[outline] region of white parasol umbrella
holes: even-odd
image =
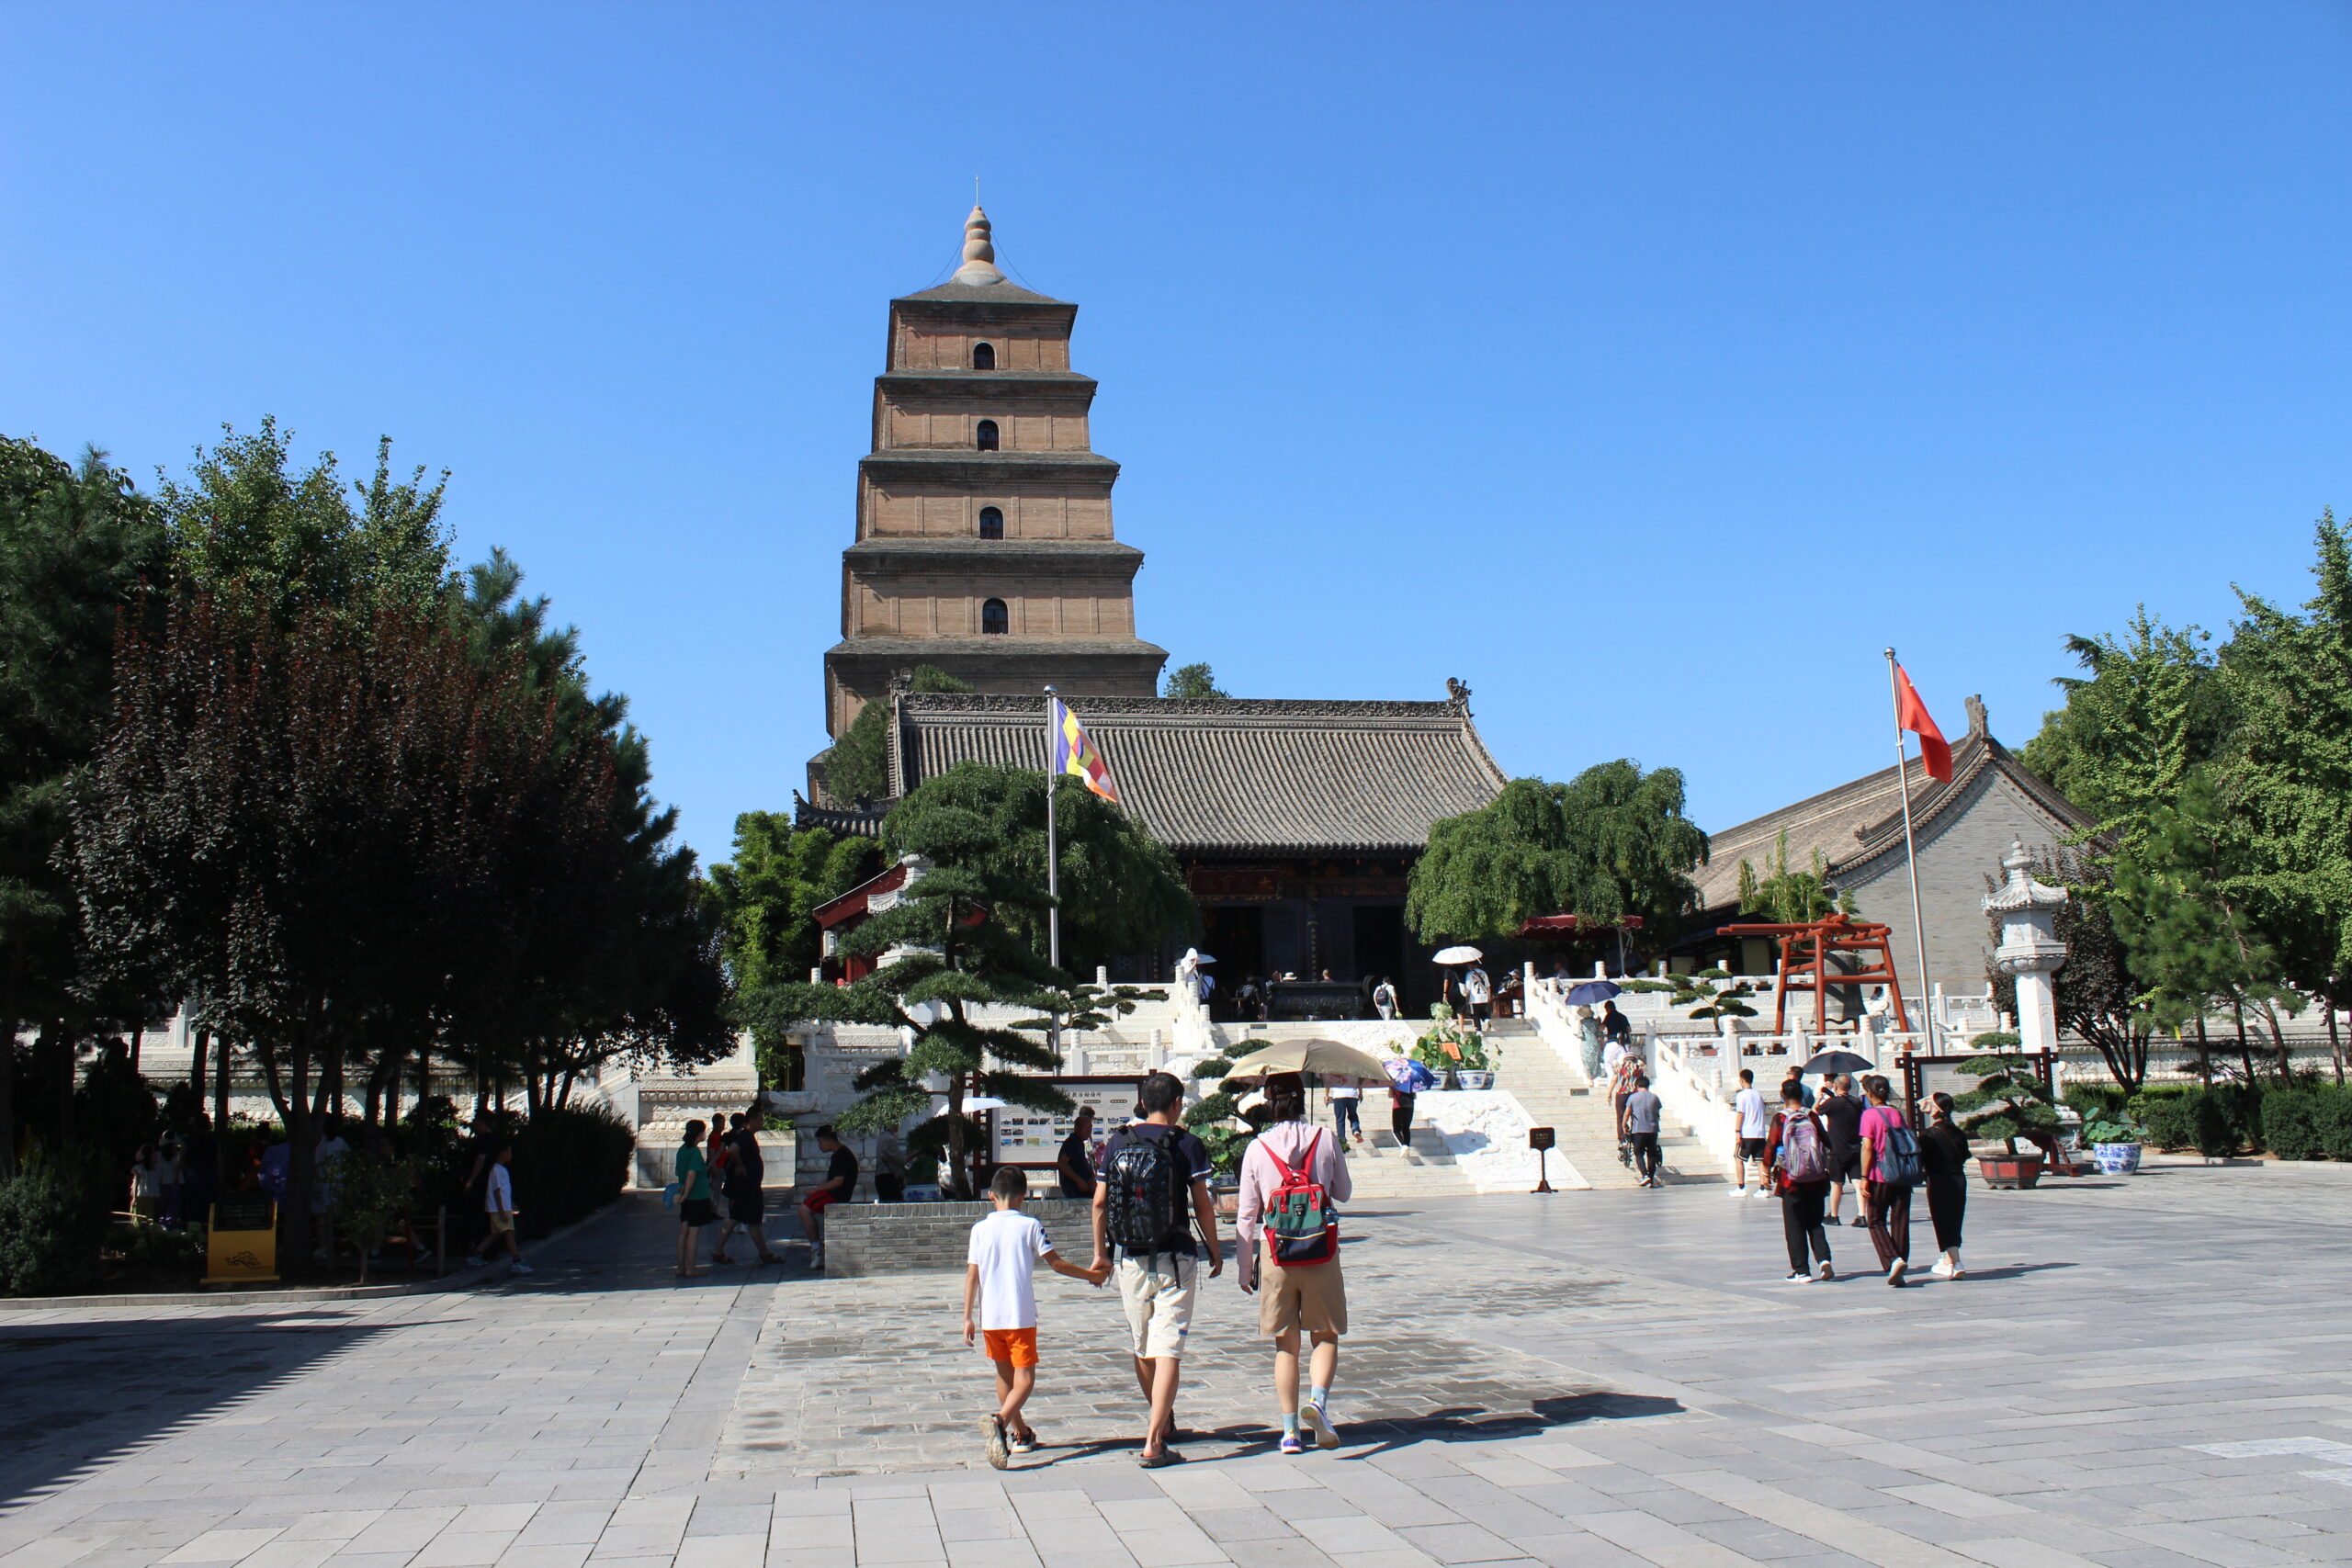
[[[1433,955],[1433,962],[1442,965],[1455,965],[1479,963],[1483,956],[1479,949],[1467,945],[1459,945],[1442,950]]]
[[[1000,1097],[983,1096],[967,1096],[962,1102],[963,1110],[967,1112],[978,1111],[1005,1108],[1007,1102]]]
[[[1318,1038],[1279,1041],[1234,1060],[1233,1070],[1237,1076],[1268,1072],[1314,1072],[1377,1079],[1386,1076],[1381,1060],[1364,1051],[1335,1040]]]

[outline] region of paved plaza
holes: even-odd
[[[643,1195],[540,1251],[529,1280],[359,1302],[17,1311],[0,1314],[0,1568],[548,1568],[675,1562],[696,1568],[1424,1568],[1440,1563],[1714,1565],[1741,1562],[2245,1567],[2352,1558],[2352,1169],[2181,1165],[2020,1194],[1973,1192],[1969,1279],[1893,1292],[1871,1272],[1827,1285],[1786,1286],[1776,1204],[1730,1202],[1719,1188],[1470,1198],[1351,1213],[1346,1259],[1353,1320],[1335,1403],[1346,1446],[1293,1460],[1272,1453],[1268,1357],[1229,1271],[1210,1287],[1180,1410],[1188,1463],[1152,1472],[1133,1464],[1138,1422],[1114,1300],[1070,1280],[1040,1278],[1046,1364],[1032,1416],[1047,1447],[1002,1473],[978,1462],[988,1368],[957,1341],[955,1276],[825,1281],[795,1268],[676,1283],[665,1270],[670,1220]],[[1869,1266],[1866,1236],[1837,1235],[1839,1263]]]

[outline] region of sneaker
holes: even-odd
[[[1735,1200],[1744,1200],[1747,1198],[1750,1190],[1744,1186],[1739,1186],[1728,1190],[1727,1196]]]
[[[1802,1271],[1792,1271],[1785,1278],[1785,1282],[1793,1283],[1809,1283],[1814,1282],[1814,1275]]]
[[[1820,1281],[1826,1282],[1834,1281],[1837,1277],[1831,1264],[1825,1260],[1819,1266],[1817,1278]]]
[[[1858,1216],[1849,1223],[1852,1228],[1868,1228],[1869,1221],[1863,1217]]]
[[[469,1254],[464,1260],[464,1266],[469,1268],[478,1268],[485,1266],[488,1260],[477,1255]]]
[[[808,1266],[813,1271],[822,1272],[825,1266],[824,1253],[822,1247],[812,1247],[809,1254]]]
[[[1001,1470],[1009,1468],[1010,1447],[1004,1424],[1001,1416],[992,1414],[983,1420],[986,1458],[990,1467]]]
[[[1905,1260],[1898,1258],[1890,1267],[1887,1272],[1887,1282],[1891,1287],[1901,1288],[1905,1285],[1907,1264]]]
[[[1754,1191],[1754,1197],[1758,1200],[1766,1200],[1774,1196],[1768,1189],[1760,1187]]]
[[[1301,1405],[1300,1416],[1302,1430],[1312,1438],[1317,1447],[1326,1450],[1336,1449],[1340,1444],[1340,1438],[1325,1410],[1310,1400]]]
[[[1304,1449],[1300,1435],[1295,1432],[1284,1431],[1278,1443],[1278,1451],[1285,1455],[1297,1455],[1303,1453]]]
[[[1929,1271],[1931,1275],[1941,1278],[1950,1278],[1954,1271],[1948,1257],[1939,1257]]]
[[[535,1272],[534,1269],[525,1261],[517,1260],[511,1265],[510,1274],[527,1275]]]
[[[1008,1445],[1011,1453],[1024,1454],[1036,1451],[1039,1446],[1036,1435],[1033,1429],[1009,1435]]]

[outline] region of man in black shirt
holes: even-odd
[[[860,1166],[855,1155],[842,1143],[831,1123],[818,1128],[816,1135],[819,1148],[829,1156],[828,1177],[804,1198],[798,1210],[810,1247],[810,1268],[818,1271],[823,1269],[822,1212],[831,1204],[853,1198]]]
[[[1615,1008],[1613,1000],[1604,1000],[1601,1020],[1604,1040],[1630,1046],[1632,1035],[1630,1021]]]
[[[1094,1119],[1093,1108],[1081,1106],[1078,1111],[1072,1134],[1060,1145],[1057,1160],[1060,1192],[1065,1198],[1089,1200],[1092,1198],[1096,1184],[1092,1165],[1091,1137]]]
[[[1850,1078],[1842,1074],[1826,1078],[1814,1108],[1827,1131],[1833,1180],[1826,1223],[1839,1224],[1839,1209],[1848,1184],[1854,1185],[1859,1208],[1862,1201],[1860,1176],[1860,1120],[1864,1107],[1850,1091]],[[1851,1224],[1864,1225],[1867,1218],[1859,1214]]]
[[[757,1109],[734,1116],[735,1128],[725,1140],[732,1154],[726,1168],[724,1194],[728,1202],[728,1213],[714,1247],[713,1264],[728,1264],[727,1247],[730,1236],[739,1227],[747,1233],[756,1248],[758,1263],[777,1261],[765,1238],[763,1225],[763,1158],[755,1134],[764,1127],[762,1114]]]

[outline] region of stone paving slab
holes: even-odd
[[[954,1280],[817,1281],[800,1268],[678,1284],[666,1275],[667,1221],[641,1201],[543,1252],[540,1274],[466,1292],[364,1303],[20,1310],[0,1323],[0,1568],[578,1568],[640,1562],[713,1568],[1430,1568],[1433,1564],[1736,1563],[2248,1568],[2352,1560],[2352,1173],[2336,1167],[2163,1167],[2143,1177],[1972,1196],[1970,1279],[1893,1293],[1871,1273],[1818,1287],[1781,1285],[1777,1210],[1702,1190],[1452,1200],[1350,1216],[1351,1316],[1338,1397],[1347,1444],[1292,1461],[1270,1453],[1272,1404],[1252,1305],[1225,1278],[1210,1284],[1189,1361],[1187,1464],[1148,1473],[1131,1464],[1137,1412],[1114,1301],[1078,1284],[1042,1278],[1047,1365],[1034,1415],[1053,1445],[1006,1473],[978,1463],[988,1369],[956,1340]],[[1838,1258],[1865,1266],[1867,1240],[1839,1233]]]

